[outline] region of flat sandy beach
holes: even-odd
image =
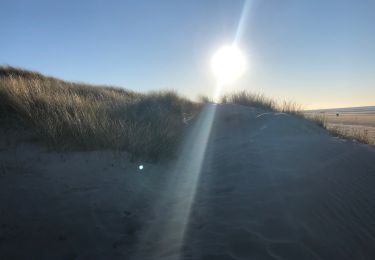
[[[316,113],[324,117],[328,128],[332,129],[336,129],[343,133],[352,134],[367,134],[371,143],[375,144],[375,108],[370,106],[367,110],[365,106],[363,109],[349,109],[331,109],[327,111],[323,111]]]

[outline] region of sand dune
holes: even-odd
[[[333,137],[326,131],[303,119],[280,113],[266,112],[258,109],[232,105],[208,105],[191,127],[191,132],[181,150],[179,160],[161,165],[145,164],[144,171],[139,171],[136,163],[130,163],[126,158],[126,154],[105,152],[77,153],[55,153],[23,140],[16,140],[13,132],[2,133],[0,156],[2,170],[0,178],[0,253],[1,259],[62,259],[302,259],[375,259],[375,147]]]

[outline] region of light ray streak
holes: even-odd
[[[167,186],[163,189],[163,195],[160,200],[154,206],[154,210],[158,216],[143,233],[138,247],[137,254],[133,259],[170,259],[177,260],[180,258],[181,250],[189,220],[190,214],[199,180],[202,164],[204,159],[213,121],[216,111],[216,104],[207,104],[202,110],[188,135],[185,139],[177,161],[173,171],[169,174]]]
[[[245,25],[251,8],[252,2],[252,0],[245,0],[243,4],[243,8],[242,9],[240,18],[234,35],[234,39],[232,42],[232,46],[237,46],[243,36],[244,32]],[[214,92],[213,98],[214,102],[218,102],[222,92],[224,86],[222,82],[217,82],[217,85]]]
[[[238,44],[244,33],[245,24],[247,20],[249,12],[251,7],[252,1],[250,0],[245,0],[243,6],[240,18],[238,24],[234,39],[233,44],[234,45]]]
[[[217,104],[207,104],[202,110],[189,134],[185,139],[176,164],[173,171],[169,173],[168,181],[161,198],[154,206],[154,210],[157,215],[155,220],[151,222],[141,235],[136,254],[132,259],[137,260],[158,259],[179,260],[182,253],[181,251],[189,221],[192,206],[194,202],[202,166],[217,107]],[[245,0],[233,42],[232,44],[237,44],[242,36],[247,16],[250,6],[250,0]],[[214,95],[214,101],[218,102],[224,85],[218,81]]]

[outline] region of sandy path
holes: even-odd
[[[331,137],[323,130],[304,120],[283,114],[269,113],[255,109],[231,105],[217,106],[216,114],[203,113],[196,123],[187,139],[176,163],[168,165],[147,165],[142,173],[137,172],[137,165],[107,153],[81,153],[61,155],[26,147],[18,148],[16,152],[20,169],[0,175],[0,258],[13,259],[47,259],[200,259],[208,260],[233,259],[375,259],[375,148]],[[10,169],[13,158],[8,150],[0,150],[2,156],[1,163]],[[34,149],[31,156],[26,149]],[[206,131],[211,126],[213,116],[212,131]]]
[[[196,259],[375,259],[375,192],[373,188],[375,181],[375,156],[374,149],[333,138],[307,122],[282,114],[265,114],[259,117],[259,111],[234,106],[232,107],[219,107],[213,127],[211,139],[208,145],[207,156],[201,177],[186,243]]]
[[[218,106],[209,137],[202,167],[195,183],[185,176],[195,176],[195,171],[181,172],[172,175],[174,189],[167,189],[168,199],[163,198],[157,207],[163,212],[150,225],[152,232],[140,233],[141,240],[147,233],[147,243],[142,243],[133,259],[306,259],[373,259],[375,255],[375,194],[373,187],[375,180],[375,151],[372,147],[330,137],[327,132],[304,120],[280,113],[265,113],[259,110],[237,106]],[[183,223],[188,206],[185,198],[192,195],[179,187],[185,187],[180,184],[197,185],[187,223]],[[184,233],[184,242],[179,245],[181,229]],[[170,230],[165,222],[177,222]],[[193,156],[194,160],[189,161],[185,167],[192,165],[197,159]],[[198,125],[207,125],[198,121]],[[195,133],[196,138],[200,138],[199,134]]]

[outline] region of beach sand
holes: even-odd
[[[191,123],[190,130],[175,160],[158,164],[128,161],[126,153],[100,152],[54,152],[32,141],[27,131],[3,129],[0,135],[0,259],[202,259],[206,260],[235,259],[375,259],[375,147],[333,137],[325,130],[306,120],[281,113],[266,112],[259,109],[233,105],[209,105]],[[139,164],[145,165],[143,171],[138,168]]]

